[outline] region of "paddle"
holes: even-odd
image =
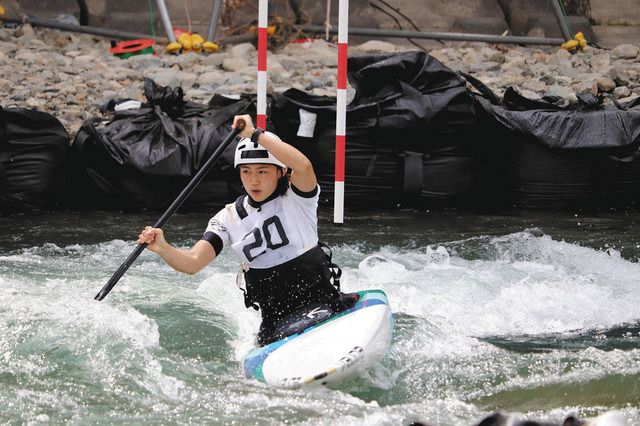
[[[171,217],[187,198],[221,156],[224,151],[227,147],[244,128],[246,124],[244,121],[239,121],[236,126],[217,148],[211,156],[195,175],[187,185],[155,224],[154,228],[161,228]],[[111,290],[135,260],[143,251],[148,244],[141,242],[123,263],[95,297],[96,300],[102,300]]]

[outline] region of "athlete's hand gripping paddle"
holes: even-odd
[[[154,228],[161,228],[172,216],[188,197],[212,167],[222,155],[224,151],[235,138],[246,126],[246,122],[242,120],[238,120],[236,126],[217,148],[211,156],[195,175],[187,185],[155,224]],[[147,246],[147,243],[140,243],[123,263],[95,297],[96,300],[102,300],[111,290],[126,271]]]

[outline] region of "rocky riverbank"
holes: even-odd
[[[50,113],[59,119],[73,137],[84,119],[100,115],[98,107],[113,98],[141,98],[143,79],[148,76],[163,86],[182,86],[189,101],[206,103],[214,93],[230,94],[255,93],[257,52],[251,44],[233,45],[223,52],[209,55],[194,53],[171,55],[164,53],[161,48],[158,56],[142,55],[123,60],[109,53],[109,41],[99,37],[34,28],[26,25],[16,29],[0,28],[0,65],[3,71],[0,77],[1,107],[16,106],[33,108]],[[584,90],[603,95],[605,103],[615,100],[625,102],[640,96],[640,45],[620,45],[610,51],[591,47],[572,55],[565,50],[553,47],[529,47],[475,43],[447,43],[429,53],[452,69],[468,73],[479,79],[499,95],[511,85],[525,96],[534,99],[549,95],[561,97],[566,104],[577,102],[576,94]],[[337,52],[335,46],[321,41],[303,44],[289,44],[279,51],[268,53],[269,90],[279,92],[293,87],[318,95],[335,96]],[[350,48],[350,54],[387,53],[408,49],[384,42],[371,41]]]

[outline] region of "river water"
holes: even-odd
[[[381,365],[334,389],[280,390],[243,378],[239,361],[250,348],[259,322],[258,313],[246,309],[234,279],[239,265],[229,250],[198,275],[186,276],[174,272],[152,253],[143,253],[103,302],[92,299],[134,247],[132,240],[143,224],[154,222],[157,215],[104,212],[2,216],[0,225],[0,423],[54,423],[273,424],[407,424],[418,421],[436,425],[472,424],[493,411],[557,423],[570,414],[591,418],[606,412],[618,412],[632,424],[640,423],[640,215],[611,214],[523,213],[488,215],[460,212],[398,212],[379,214],[353,214],[342,228],[333,227],[328,216],[320,216],[320,237],[334,247],[334,257],[343,268],[343,291],[378,288],[387,292],[395,318],[395,334],[390,353]],[[177,214],[166,226],[167,239],[186,248],[198,239],[209,217],[204,214]]]

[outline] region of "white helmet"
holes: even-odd
[[[242,138],[238,143],[235,152],[234,163],[234,167],[244,164],[272,164],[286,169],[286,165],[279,160],[263,147],[257,143],[252,142],[249,138]],[[280,140],[278,136],[270,132],[263,132],[266,134],[279,140]]]

